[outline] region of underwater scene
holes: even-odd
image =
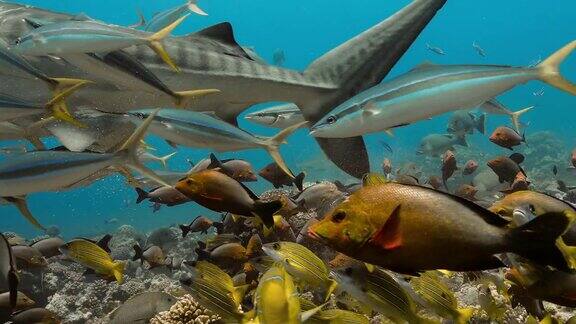
[[[81,1],[14,0],[0,5],[0,323],[567,323],[576,324],[576,127],[573,110],[576,103],[576,34],[574,27],[575,1],[538,1],[376,0],[338,1],[85,0]]]

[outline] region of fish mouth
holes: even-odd
[[[306,233],[308,237],[314,240],[322,242],[325,241],[325,238],[321,236],[321,235],[317,233],[313,230],[309,228]]]

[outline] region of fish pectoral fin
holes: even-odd
[[[400,230],[400,211],[401,205],[397,205],[390,215],[388,219],[381,229],[374,234],[370,240],[372,244],[379,246],[386,250],[392,250],[398,248],[402,246],[403,240]]]
[[[378,114],[379,112],[378,107],[372,102],[368,102],[362,106],[363,112],[363,117],[370,117]]]
[[[46,229],[45,227],[41,225],[37,219],[35,218],[31,212],[28,207],[27,202],[25,197],[4,197],[4,199],[8,201],[17,207],[23,217],[31,224],[35,227],[41,230],[45,231]]]

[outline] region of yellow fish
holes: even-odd
[[[65,244],[59,248],[64,255],[80,264],[93,270],[97,273],[109,277],[114,277],[118,283],[122,283],[125,264],[119,261],[114,261],[108,253],[96,244],[84,239],[75,239]]]

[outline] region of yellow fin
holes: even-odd
[[[458,317],[455,319],[456,323],[463,324],[464,324],[468,323],[473,314],[475,310],[474,308],[459,308],[461,309],[457,309]]]
[[[265,139],[262,143],[272,158],[281,169],[294,180],[295,177],[286,164],[281,155],[279,150],[279,146],[284,143],[286,138],[301,127],[308,123],[306,121],[286,128],[278,133],[274,136],[270,138]]]
[[[555,52],[542,62],[536,66],[539,72],[539,76],[541,80],[559,89],[567,92],[573,95],[576,95],[576,85],[564,78],[560,73],[559,66],[576,47],[576,39]]]
[[[177,107],[184,107],[188,100],[192,100],[213,94],[220,93],[220,90],[216,89],[201,89],[197,90],[184,91],[174,92],[174,102]]]
[[[364,187],[378,185],[385,184],[389,182],[384,175],[375,173],[368,173],[363,177],[362,182],[362,183]]]
[[[179,72],[180,70],[175,64],[172,60],[169,55],[166,51],[160,41],[165,38],[181,23],[190,15],[187,14],[161,30],[155,33],[148,38],[150,48],[155,51],[158,56],[175,71]]]
[[[124,262],[116,261],[113,263],[112,273],[118,284],[121,284],[123,281],[123,277],[125,266]]]
[[[563,255],[567,263],[569,268],[573,270],[576,270],[576,246],[569,246],[565,244],[563,239],[562,238],[558,238],[556,242],[556,245]]]
[[[73,117],[70,113],[68,109],[67,105],[65,101],[68,97],[80,87],[87,83],[91,81],[87,81],[81,80],[85,82],[79,83],[75,83],[69,87],[63,88],[59,88],[57,87],[51,100],[46,104],[46,108],[51,111],[52,115],[56,118],[67,122],[77,127],[82,128],[88,127],[86,125],[80,122]]]
[[[366,268],[369,272],[373,272],[375,270],[375,266],[371,264],[367,263],[364,263]]]
[[[529,106],[531,107],[528,107],[512,113],[510,116],[512,121],[512,123],[516,131],[520,133],[520,123],[519,119],[521,115],[529,111],[535,107],[533,106]]]

